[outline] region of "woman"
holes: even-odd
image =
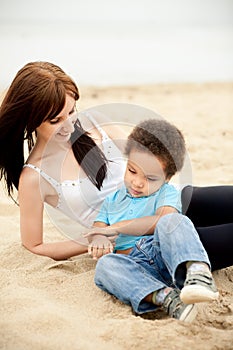
[[[124,170],[124,164],[120,156],[121,152],[112,140],[117,139],[122,139],[122,131],[111,125],[100,127],[105,121],[86,116],[83,128],[75,112],[76,101],[79,97],[79,91],[72,79],[63,72],[61,68],[51,63],[45,62],[34,62],[25,65],[17,74],[10,87],[2,103],[0,111],[0,167],[1,171],[0,180],[3,176],[7,184],[8,194],[12,196],[13,186],[18,190],[18,197],[20,208],[20,220],[22,244],[33,253],[48,256],[56,260],[63,259],[87,252],[87,245],[85,241],[79,243],[70,240],[65,242],[43,243],[43,212],[45,203],[55,207],[73,219],[90,226],[98,208],[107,194],[113,191],[122,182]],[[231,185],[219,188],[211,188],[195,189],[190,203],[190,192],[193,188],[185,188],[183,192],[184,208],[189,204],[187,214],[197,226],[205,204],[205,211],[201,223],[202,227],[197,229],[208,253],[214,269],[225,267],[233,264],[232,254],[229,250],[233,242],[232,227],[232,204],[225,197],[226,191],[228,199],[233,192]],[[24,147],[24,140],[28,140],[29,154],[25,164]],[[211,217],[207,216],[205,222],[206,206],[210,207]],[[216,204],[212,209],[213,199]],[[218,222],[211,221],[217,217]]]

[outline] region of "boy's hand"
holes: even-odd
[[[92,258],[96,260],[102,256],[113,252],[113,245],[109,239],[103,235],[97,235],[93,236],[92,234],[92,242],[89,244],[88,249],[88,255],[89,253],[92,257]]]

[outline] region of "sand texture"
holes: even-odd
[[[11,350],[87,350],[97,349],[131,350],[136,349],[144,350],[157,349],[228,350],[233,349],[233,266],[213,272],[220,295],[219,300],[211,303],[198,304],[199,313],[195,321],[190,325],[168,318],[161,312],[140,317],[135,315],[129,306],[123,304],[115,298],[103,292],[96,287],[93,280],[95,263],[87,254],[64,261],[57,262],[49,258],[35,255],[21,247],[19,229],[19,209],[6,195],[2,184],[0,184],[0,213],[1,217],[0,232],[0,251],[1,255],[0,274],[0,349]],[[122,87],[80,87],[81,92],[80,109],[105,103],[118,102],[133,103],[153,110],[178,126],[184,132],[192,165],[193,183],[197,185],[226,184],[233,184],[233,155],[232,148],[233,126],[233,83],[207,83],[205,84],[174,84]],[[44,227],[46,242],[65,239],[57,230],[45,214]],[[138,122],[130,120],[125,115],[125,122]]]

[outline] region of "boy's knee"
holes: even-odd
[[[95,274],[94,281],[97,286],[101,287],[104,281],[110,277],[109,272],[110,274],[112,270],[113,272],[113,267],[112,267],[114,260],[114,255],[116,254],[111,253],[101,257],[97,262],[95,270]]]
[[[100,258],[97,262],[95,272],[96,270],[95,275],[97,276],[106,275],[111,268],[113,259],[115,254],[111,253],[106,255],[105,255]]]
[[[181,214],[177,213],[171,213],[161,217],[158,222],[157,227],[158,230],[162,230],[167,233],[172,233],[175,229],[186,221],[186,217]]]
[[[106,268],[108,263],[107,260],[107,255],[105,255],[101,257],[97,262],[96,267],[96,271],[100,271],[105,269]]]

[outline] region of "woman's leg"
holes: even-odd
[[[186,186],[182,191],[182,202],[183,214],[188,216],[191,220],[195,227],[203,227],[220,225],[229,223],[233,223],[233,186],[220,186],[202,187],[198,187]]]
[[[196,229],[199,235],[203,245],[207,252],[211,263],[212,271],[224,268],[233,265],[233,256],[232,252],[233,246],[233,222],[228,224],[220,225],[216,226],[204,227],[197,227]]]
[[[191,219],[195,226],[202,242],[209,256],[212,268],[212,270],[215,270],[227,267],[233,265],[233,256],[232,252],[233,242],[233,186],[222,186],[198,187],[186,186],[182,192],[182,199],[183,213]]]

